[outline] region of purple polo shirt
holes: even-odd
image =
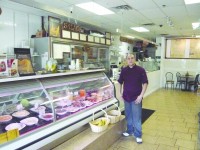
[[[118,81],[120,84],[124,84],[123,95],[124,100],[128,102],[135,101],[137,97],[141,94],[142,88],[142,84],[147,83],[148,85],[148,81],[146,73],[144,69],[145,68],[143,68],[139,66],[135,65],[131,68],[128,66],[122,69],[120,76],[118,80]]]

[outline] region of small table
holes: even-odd
[[[189,78],[194,78],[194,76],[192,75],[182,75],[181,78],[185,78],[186,84],[185,85],[185,89],[184,87],[183,91],[190,91],[188,88],[188,82]]]

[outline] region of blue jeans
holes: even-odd
[[[142,102],[138,104],[135,104],[134,100],[133,102],[128,102],[124,101],[125,107],[125,113],[127,125],[127,132],[130,134],[134,134],[135,137],[140,137],[141,139],[142,133],[142,126],[141,122],[142,112]]]

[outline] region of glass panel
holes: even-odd
[[[53,106],[55,110],[56,114],[56,118],[57,120],[68,117],[69,116],[87,109],[89,109],[102,102],[103,101],[107,100],[114,97],[114,89],[112,85],[107,78],[103,77],[103,78],[88,79],[87,81],[80,81],[76,80],[76,82],[69,82],[68,85],[61,86],[47,89],[48,92],[53,101]]]
[[[43,90],[35,90],[31,92],[21,93],[15,95],[0,97],[0,102],[1,100],[0,107],[0,133],[3,133],[7,131],[7,130],[11,130],[16,128],[19,130],[20,136],[23,135],[28,132],[33,132],[35,129],[40,128],[49,124],[53,122],[54,116],[52,112],[52,108],[50,104],[51,103],[47,103],[48,101],[47,95],[45,94]]]

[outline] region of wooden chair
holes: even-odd
[[[182,80],[181,77],[181,75],[178,71],[176,74],[177,81],[176,84],[176,89],[178,85],[179,89],[182,89],[182,84],[185,88],[186,84],[186,80]]]
[[[173,74],[171,72],[167,72],[165,75],[166,79],[165,88],[169,89],[168,88],[168,85],[171,85],[171,88],[174,89],[174,85]]]
[[[197,85],[196,83],[197,88],[196,93],[197,91],[197,95],[200,95],[200,74],[198,74]]]
[[[197,92],[198,90],[199,87],[200,89],[200,74],[197,74],[195,77],[194,81],[189,81],[188,84],[190,90],[192,91],[192,86],[194,86],[194,92]]]

